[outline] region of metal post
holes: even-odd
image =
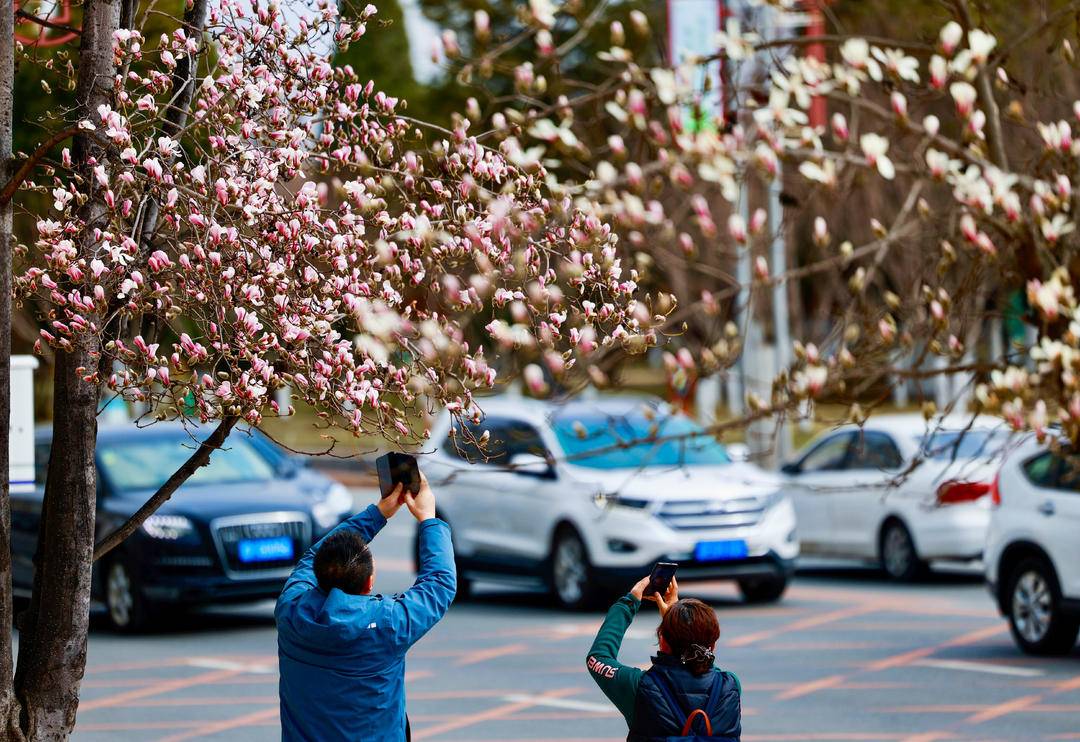
[[[790,330],[790,313],[786,281],[780,280],[772,285],[772,301],[776,363],[776,373],[783,373],[790,369],[792,348]],[[774,276],[782,276],[786,271],[786,242],[782,233],[783,208],[781,202],[782,180],[782,170],[778,169],[777,174],[769,185],[768,226],[770,237],[770,261],[771,271]],[[775,457],[778,462],[785,462],[789,457],[792,449],[790,431],[782,416],[776,423],[775,438]]]
[[[751,303],[752,257],[751,242],[748,240],[737,257],[736,278],[740,287],[736,301],[733,319],[740,332],[742,343],[737,365],[737,382],[732,385],[734,393],[729,400],[729,406],[734,417],[741,417],[745,412],[746,395],[749,390],[748,381],[753,365],[749,356],[756,351],[752,348],[753,338],[752,328],[754,319]],[[746,223],[749,224],[751,216],[749,186],[744,181],[739,200],[739,207]]]

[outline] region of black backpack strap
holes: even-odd
[[[724,684],[726,673],[721,670],[715,671],[715,677],[710,690],[705,710],[707,714],[711,715],[715,710],[720,699]]]
[[[676,719],[682,719],[680,725],[685,722],[687,716],[687,712],[683,705],[679,702],[668,683],[661,673],[658,672],[654,673],[650,673],[650,676],[666,701],[670,709],[675,715]]]

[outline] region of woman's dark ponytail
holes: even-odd
[[[701,675],[712,669],[715,657],[713,648],[718,640],[720,631],[715,612],[707,605],[698,599],[682,599],[673,604],[664,616],[658,629],[658,636],[663,637],[671,651],[694,674]]]

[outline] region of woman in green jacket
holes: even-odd
[[[627,721],[629,742],[704,738],[737,742],[741,734],[741,686],[735,674],[714,668],[715,646],[720,632],[714,609],[697,599],[679,599],[677,584],[674,579],[665,595],[642,596],[650,580],[647,576],[610,608],[587,656],[587,668],[595,681]],[[648,671],[622,664],[617,657],[624,635],[640,608],[643,597],[657,603],[662,619],[657,631],[659,650]]]

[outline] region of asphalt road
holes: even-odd
[[[1080,740],[1080,651],[1063,660],[1025,658],[1015,648],[976,573],[939,575],[915,586],[894,586],[872,569],[817,565],[803,570],[781,604],[764,607],[744,607],[729,584],[711,583],[683,586],[683,594],[705,598],[715,606],[723,629],[717,662],[739,674],[743,684],[744,741],[792,740],[941,742],[947,740]],[[482,585],[478,599],[458,605],[410,654],[407,679],[410,715],[416,740],[551,740],[587,742],[625,738],[625,724],[587,676],[583,662],[601,614],[570,614],[550,608],[542,596]],[[174,616],[153,635],[120,637],[100,628],[93,632],[75,739],[79,742],[127,740],[266,740],[278,737],[276,647],[271,604]],[[409,553],[413,523],[404,510],[375,541],[379,590],[389,593],[409,586],[412,575]],[[628,634],[620,659],[628,663],[646,663],[655,646],[656,613],[644,609]]]

